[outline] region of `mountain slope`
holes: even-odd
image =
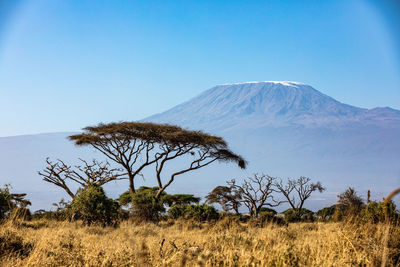
[[[364,125],[388,123],[386,124],[400,123],[400,111],[387,108],[378,108],[370,110],[343,104],[307,85],[295,82],[250,82],[243,83],[215,86],[196,97],[163,113],[152,116],[146,119],[152,121],[167,121],[173,123],[192,127],[209,128],[217,130],[229,127],[241,126],[243,122],[254,129],[266,126],[298,126],[311,127],[322,126],[327,127],[347,125],[356,123]],[[335,125],[330,124],[335,121]]]

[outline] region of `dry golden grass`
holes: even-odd
[[[376,225],[347,223],[297,223],[286,226],[269,225],[263,228],[253,228],[227,218],[214,225],[180,221],[156,224],[137,224],[127,221],[122,223],[119,228],[83,227],[79,222],[33,221],[17,225],[9,223],[0,226],[0,266],[6,266],[380,266],[382,258],[383,248],[382,241],[387,225],[381,224]],[[400,227],[391,227],[388,254],[388,266],[399,266],[400,254]],[[20,253],[10,253],[14,246]],[[14,245],[5,246],[6,242]]]

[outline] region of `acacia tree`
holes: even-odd
[[[216,161],[223,162],[234,162],[241,168],[246,168],[246,161],[240,156],[230,151],[227,144],[222,137],[215,136],[199,131],[192,131],[179,128],[175,131],[163,133],[158,141],[159,152],[155,154],[158,159],[155,164],[156,176],[159,189],[155,199],[157,199],[174,180],[178,176],[191,171],[205,167]],[[176,171],[173,171],[165,183],[163,183],[162,172],[164,170],[166,163],[180,157],[185,159],[188,162],[186,166]]]
[[[79,146],[84,146],[89,145],[99,151],[111,160],[117,163],[123,167],[127,174],[129,181],[129,186],[131,193],[135,193],[135,187],[134,183],[136,178],[146,166],[153,164],[159,160],[162,155],[156,151],[155,146],[161,139],[167,133],[179,131],[180,127],[163,124],[159,124],[138,122],[120,122],[120,123],[98,124],[100,125],[83,128],[84,132],[80,134],[69,136],[69,139]]]
[[[306,200],[310,197],[313,192],[318,191],[322,193],[325,189],[320,182],[314,183],[310,183],[311,179],[307,177],[302,176],[297,179],[288,179],[286,184],[283,184],[283,181],[281,180],[275,184],[280,193],[286,198],[285,202],[289,203],[291,207],[295,212],[297,217],[300,217],[303,206]]]
[[[231,187],[233,191],[237,192],[241,197],[241,202],[248,208],[250,215],[257,218],[263,206],[275,207],[281,204],[281,202],[274,199],[272,193],[278,192],[275,188],[275,178],[264,174],[255,174],[247,179],[240,185],[236,184],[236,180],[234,179],[226,183]]]
[[[166,124],[161,124],[137,122],[119,122],[121,123],[100,124],[97,126],[84,128],[84,133],[68,137],[78,145],[90,145],[102,153],[107,157],[120,165],[126,170],[129,181],[129,185],[131,193],[135,193],[134,179],[147,166],[155,164],[158,189],[156,199],[159,199],[161,195],[170,184],[174,181],[175,177],[190,171],[204,167],[216,161],[234,161],[243,169],[246,164],[242,158],[229,150],[225,141],[220,137],[210,135],[197,131],[192,131],[186,130],[180,127]],[[160,176],[167,162],[180,157],[188,156],[189,154],[193,157],[188,166],[173,173],[165,184]]]
[[[217,203],[221,206],[223,211],[226,212],[233,210],[238,214],[239,212],[239,208],[241,205],[241,196],[238,191],[234,191],[233,192],[232,187],[224,186],[216,186],[206,197],[207,202],[211,204],[213,203]]]
[[[39,175],[42,176],[44,181],[51,183],[61,188],[74,200],[76,194],[71,189],[70,181],[77,183],[83,188],[85,188],[89,185],[101,186],[111,181],[124,179],[120,169],[115,168],[111,168],[108,162],[103,163],[96,160],[95,159],[90,163],[82,159],[80,159],[84,166],[75,165],[75,170],[72,166],[65,164],[61,159],[53,163],[48,157],[46,160],[47,165],[44,170],[38,172]]]

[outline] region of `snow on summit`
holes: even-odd
[[[305,85],[305,84],[297,82],[289,81],[250,81],[250,82],[232,83],[225,84],[221,84],[221,86],[233,85],[250,84],[262,84],[260,83],[269,84],[267,83],[274,84],[281,84],[285,86],[290,86]]]

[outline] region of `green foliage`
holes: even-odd
[[[278,214],[277,213],[274,209],[266,207],[261,207],[260,211],[260,215],[262,213],[268,213],[274,215]]]
[[[0,188],[0,220],[5,218],[7,216],[14,210],[18,208],[22,208],[26,209],[27,205],[31,205],[30,201],[25,199],[26,194],[23,193],[21,194],[10,193],[10,186],[6,185],[2,188]]]
[[[178,219],[176,218],[184,217],[186,209],[188,205],[184,204],[175,204],[177,205],[172,205],[168,210],[168,216],[173,219]]]
[[[194,197],[194,195],[190,194],[179,194],[171,195],[165,194],[165,196],[163,198],[164,203],[168,205],[168,206],[177,205],[182,205],[195,204],[199,203],[200,199],[199,197]]]
[[[314,212],[304,208],[303,207],[300,211],[294,210],[296,209],[288,209],[281,213],[285,214],[284,215],[287,222],[309,221],[313,221],[314,219]]]
[[[338,217],[340,216],[345,217],[358,216],[360,212],[363,208],[364,207],[364,203],[361,197],[357,195],[357,193],[354,188],[349,187],[347,190],[339,195],[338,196],[337,211]]]
[[[92,184],[78,191],[76,196],[71,204],[71,211],[86,224],[99,223],[103,225],[110,225],[115,222],[118,217],[119,206],[117,202],[107,197],[102,187],[97,185]]]
[[[215,207],[205,204],[191,204],[187,205],[183,204],[174,204],[176,205],[172,205],[168,212],[169,217],[176,219],[182,217],[186,219],[194,219],[200,221],[206,221],[215,220],[219,218],[219,215]]]
[[[137,189],[134,194],[129,191],[124,192],[119,198],[119,202],[121,206],[126,206],[130,205],[132,213],[137,218],[148,221],[158,221],[162,213],[165,212],[164,202],[169,196],[164,192],[158,200],[155,197],[158,191],[158,187],[146,187],[144,186]]]
[[[133,194],[129,191],[127,191],[120,195],[119,202],[121,206],[130,206],[131,211],[134,216],[140,219],[150,221],[158,221],[166,210],[165,206],[170,206],[169,213],[171,218],[175,218],[182,217],[185,213],[185,211],[188,206],[199,202],[201,199],[190,194],[180,194],[170,195],[162,191],[161,197],[157,200],[156,197],[158,191],[158,187],[147,187],[143,186],[136,190]]]
[[[317,211],[316,215],[320,218],[320,219],[325,220],[332,218],[335,213],[336,207],[336,205],[332,205],[334,206],[325,207]]]
[[[372,201],[361,210],[360,215],[362,219],[373,223],[382,222],[389,220],[390,222],[394,222],[398,220],[399,216],[397,212],[396,211],[396,207],[393,201],[384,202],[384,201],[380,202],[374,201]]]
[[[226,212],[232,210],[234,210],[238,215],[239,211],[238,210],[241,205],[240,200],[241,200],[241,196],[239,192],[235,191],[234,191],[232,187],[224,186],[216,186],[206,197],[207,203],[218,203],[222,208],[224,212]]]

